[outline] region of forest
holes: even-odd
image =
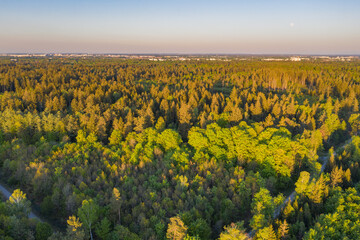
[[[0,204],[0,238],[8,240],[43,239],[56,240],[65,239],[134,240],[138,239],[165,240],[306,239],[360,239],[360,138],[358,134],[360,130],[360,60],[347,62],[314,60],[299,62],[265,62],[258,59],[223,61],[167,61],[159,62],[131,59],[51,57],[19,58],[16,62],[8,57],[0,57],[0,183],[13,191],[10,198],[3,198]],[[32,209],[40,214],[42,220],[27,217]]]

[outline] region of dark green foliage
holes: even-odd
[[[111,225],[110,221],[106,218],[104,218],[96,227],[96,231],[95,229],[96,234],[100,239],[104,240],[108,239],[109,234],[111,229]]]
[[[36,224],[35,239],[38,240],[46,240],[51,236],[53,232],[51,226],[47,223],[40,222]]]

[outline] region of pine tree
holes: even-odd
[[[351,179],[351,172],[349,167],[345,172],[344,174],[344,178],[347,183],[350,183]]]
[[[102,240],[107,240],[111,229],[111,222],[105,217],[96,227],[95,231],[97,236]]]
[[[359,103],[356,97],[353,102],[353,112],[355,113],[359,112]]]
[[[277,238],[272,225],[268,226],[270,227],[266,227],[259,230],[256,234],[256,239],[263,240],[277,240]]]
[[[118,224],[121,224],[121,207],[122,201],[120,192],[117,188],[113,188],[112,195],[110,201],[111,210],[114,211],[115,214],[116,212]]]
[[[266,127],[264,128],[269,127],[274,125],[273,119],[270,113],[266,118],[264,122],[264,127]]]
[[[181,103],[181,106],[179,110],[179,127],[178,129],[180,134],[184,140],[186,140],[188,132],[191,126],[191,122],[190,122],[192,117],[190,111],[190,106],[184,103]]]
[[[171,240],[182,240],[185,238],[187,230],[188,229],[180,218],[179,216],[170,218],[170,222],[168,225],[167,234],[166,232],[166,237]]]
[[[324,196],[327,195],[327,188],[325,182],[325,180],[322,173],[319,178],[310,188],[312,191],[309,192],[308,196],[313,202],[317,204],[321,203]]]
[[[301,172],[299,177],[296,183],[295,184],[296,187],[295,190],[298,194],[302,195],[306,195],[308,190],[308,186],[310,178],[310,174],[308,172],[304,171],[302,172]]]
[[[220,234],[220,236],[219,240],[246,240],[250,239],[247,235],[243,227],[243,222],[239,223],[232,223],[231,225],[227,226],[224,227],[224,231]]]
[[[279,102],[276,102],[272,109],[272,114],[275,118],[279,118],[280,117],[281,109],[279,104],[277,103]]]
[[[258,119],[260,119],[262,114],[262,109],[260,97],[258,96],[257,100],[256,101],[255,105],[252,105],[251,111],[252,115],[258,117]]]
[[[335,167],[331,172],[330,176],[331,178],[331,186],[334,187],[341,183],[342,183],[342,179],[344,174],[343,173],[342,167],[338,168],[339,167]]]
[[[242,111],[236,106],[235,105],[232,109],[231,114],[229,118],[230,121],[235,123],[239,123],[242,119],[243,118],[242,113]]]
[[[281,239],[285,239],[287,237],[289,230],[289,225],[286,220],[286,219],[282,222],[281,223],[278,229],[278,237]]]

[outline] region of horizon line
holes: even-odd
[[[341,53],[312,53],[308,54],[302,53],[211,53],[213,52],[205,53],[178,53],[174,52],[164,53],[158,53],[154,52],[150,53],[120,53],[122,52],[114,53],[109,53],[105,52],[101,53],[81,52],[0,52],[0,55],[53,55],[60,54],[67,55],[71,54],[78,55],[131,55],[147,56],[149,55],[170,56],[206,56],[210,55],[221,56],[355,56],[360,57],[360,53],[347,54]]]

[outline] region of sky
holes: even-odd
[[[0,53],[158,53],[203,54],[207,53],[230,54],[337,54],[360,55],[360,0],[216,0],[110,0],[0,0]]]

